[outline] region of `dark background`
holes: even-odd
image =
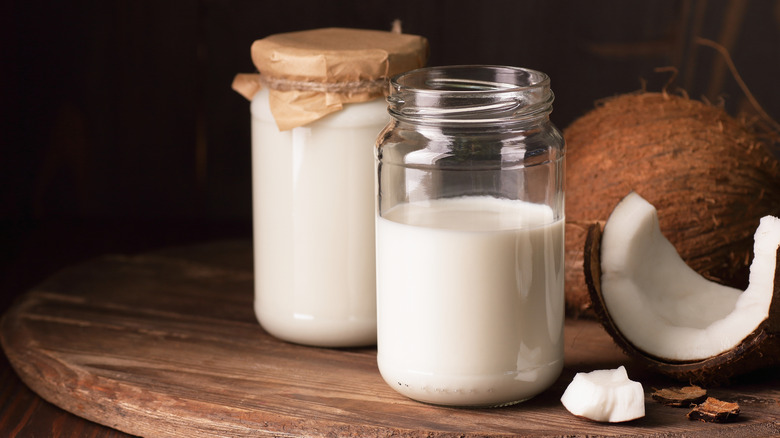
[[[212,239],[251,236],[250,129],[248,102],[229,88],[235,73],[254,71],[248,52],[252,41],[275,33],[334,26],[389,30],[394,19],[401,19],[404,32],[427,36],[431,47],[430,65],[465,64],[506,64],[540,69],[551,76],[556,98],[553,120],[562,129],[593,106],[594,100],[643,88],[660,92],[672,75],[655,69],[674,66],[678,74],[670,89],[684,88],[690,96],[722,104],[734,115],[753,112],[721,56],[711,48],[695,43],[698,36],[714,40],[728,49],[744,81],[770,116],[780,121],[780,0],[675,0],[636,1],[490,0],[470,2],[452,0],[342,1],[262,0],[196,0],[42,1],[6,1],[0,5],[0,231],[0,312],[7,308],[13,298],[57,269],[106,252],[131,252]]]

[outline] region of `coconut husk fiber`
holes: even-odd
[[[588,226],[594,223],[604,223],[618,201],[633,189],[657,208],[661,229],[689,266],[707,278],[741,289],[747,287],[754,233],[761,217],[768,214],[780,216],[780,165],[767,144],[740,121],[730,116],[721,108],[682,96],[665,93],[639,92],[598,101],[596,108],[579,118],[563,131],[567,146],[566,221],[566,293],[567,313],[571,316],[592,316],[583,269],[583,252]]]

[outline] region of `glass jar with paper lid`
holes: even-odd
[[[232,87],[251,100],[253,212],[255,287],[255,313],[262,327],[273,336],[290,342],[325,347],[346,347],[375,344],[376,334],[373,146],[377,135],[389,120],[384,93],[389,76],[423,66],[427,58],[428,45],[424,37],[399,33],[357,29],[327,28],[271,35],[252,44],[251,55],[259,74],[237,75]]]

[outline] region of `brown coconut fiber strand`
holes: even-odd
[[[681,96],[664,93],[641,92],[617,96],[599,102],[596,108],[572,123],[564,132],[567,148],[566,299],[569,316],[592,315],[583,269],[583,252],[588,227],[594,223],[603,224],[619,200],[634,190],[657,208],[661,230],[691,267],[709,279],[742,289],[746,287],[754,234],[760,218],[768,214],[780,216],[780,165],[768,146],[739,121],[728,115],[723,109]]]

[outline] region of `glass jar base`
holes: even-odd
[[[521,403],[530,399],[541,393],[554,383],[562,371],[563,361],[559,360],[537,368],[517,373],[507,373],[491,375],[466,376],[460,375],[444,375],[437,373],[423,373],[405,370],[397,371],[389,370],[380,363],[380,372],[385,381],[400,394],[419,402],[440,406],[470,408],[492,408],[503,407]]]
[[[307,346],[331,348],[347,348],[372,346],[376,344],[376,318],[336,318],[316,317],[309,319],[303,319],[262,311],[256,307],[255,311],[258,321],[263,329],[272,336],[283,341]]]
[[[418,400],[414,400],[421,403],[433,406],[442,407],[446,407],[460,409],[497,409],[517,405],[525,402],[534,398],[533,396],[522,399],[495,404],[485,404],[467,405],[453,404],[431,403]]]

